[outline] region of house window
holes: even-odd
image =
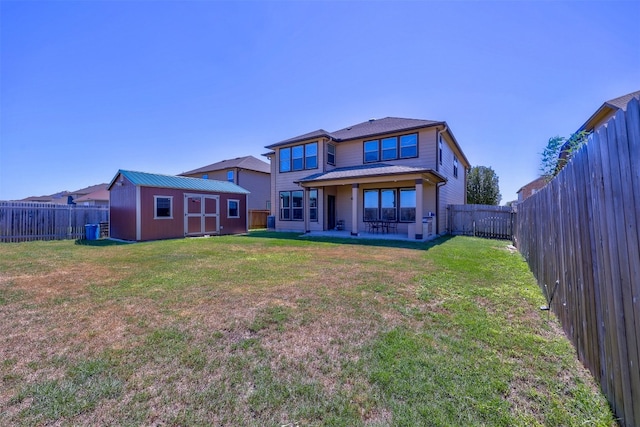
[[[239,200],[235,200],[229,199],[227,205],[228,203],[227,216],[229,218],[238,218],[240,217],[239,212]]]
[[[313,169],[317,168],[318,164],[318,153],[317,142],[313,142],[305,145],[305,169]]]
[[[412,158],[418,156],[417,134],[411,134],[407,135],[400,136],[400,158]]]
[[[284,148],[280,149],[280,172],[287,172],[291,171],[291,149],[290,147],[288,148]]]
[[[389,138],[382,139],[382,160],[392,160],[397,158],[397,137]]]
[[[336,150],[336,146],[332,144],[328,144],[327,147],[327,164],[334,165],[335,165]]]
[[[364,163],[392,160],[417,157],[418,155],[418,134],[414,133],[397,137],[390,137],[379,140],[364,141]]]
[[[173,196],[154,196],[154,219],[172,219],[172,202]]]
[[[364,190],[364,221],[379,220],[378,209],[379,204],[378,201],[378,190]]]
[[[396,221],[397,217],[396,216],[396,189],[385,189],[380,191],[381,219],[391,221]]]
[[[303,191],[284,191],[280,193],[280,220],[288,221],[291,220],[303,220],[303,201],[304,195]]]
[[[203,174],[202,177],[202,179],[208,179],[208,174]]]
[[[292,147],[292,170],[295,171],[304,170],[304,146],[300,145],[301,146],[296,146]]]
[[[400,189],[400,221],[405,222],[415,222],[416,204],[416,193],[415,189]]]
[[[379,161],[379,140],[368,141],[364,142],[364,162],[366,163],[371,162],[375,162]]]
[[[453,175],[456,179],[458,176],[458,161],[457,156],[454,156],[453,165]]]
[[[314,222],[318,222],[318,189],[311,189],[309,192],[309,221]]]
[[[232,182],[233,184],[234,180],[234,172],[233,170],[229,170],[228,172],[227,170],[227,181]]]
[[[442,138],[440,135],[439,140],[439,148],[438,150],[439,164],[442,165],[443,160],[443,145]]]
[[[300,171],[306,169],[316,169],[318,166],[318,146],[317,142],[314,142],[303,145],[299,145],[280,149],[280,172]]]
[[[397,217],[397,210],[396,189],[377,189],[373,190],[364,190],[364,221],[377,220],[381,220],[396,221]]]

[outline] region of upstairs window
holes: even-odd
[[[292,147],[292,166],[293,164],[292,170],[295,171],[304,170],[304,146],[300,145],[301,146],[296,146]]]
[[[227,181],[233,183],[234,181],[234,172],[233,170],[229,170],[228,172],[227,170]]]
[[[279,171],[282,172],[298,171],[308,169],[316,169],[318,166],[318,142],[314,142],[303,145],[299,145],[280,149],[280,156],[279,160],[280,164]]]
[[[440,135],[439,140],[439,148],[438,150],[439,164],[442,165],[443,160],[443,145],[442,138]]]
[[[382,160],[392,160],[398,158],[397,147],[397,138],[393,137],[394,138],[388,138],[382,139]]]
[[[317,168],[318,164],[318,152],[317,142],[313,142],[315,143],[310,143],[305,145],[305,169],[313,169]]]
[[[454,156],[453,165],[453,175],[456,179],[458,176],[458,161],[457,156]]]
[[[373,140],[371,141],[366,141],[364,144],[364,163],[373,162],[379,162],[379,140]]]
[[[202,177],[202,179],[208,179],[208,174],[203,174]]]
[[[328,144],[327,147],[327,164],[334,165],[335,165],[336,157],[336,146],[332,144]]]
[[[380,140],[372,140],[364,142],[364,155],[363,162],[367,163],[418,157],[418,133],[404,135],[384,138]]]
[[[287,172],[291,171],[291,148],[284,148],[280,149],[280,172]]]
[[[407,135],[400,136],[400,158],[410,158],[417,157],[418,155],[417,138],[417,134],[411,134]]]

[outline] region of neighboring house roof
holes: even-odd
[[[96,191],[102,190],[106,190],[106,189],[108,185],[107,183],[104,183],[100,184],[94,185],[87,187],[75,191],[69,192],[72,194],[83,195],[87,195]]]
[[[605,102],[596,111],[576,132],[577,133],[583,131],[591,132],[598,125],[603,121],[606,120],[619,110],[626,111],[626,107],[629,101],[634,98],[640,99],[640,91],[636,91]]]
[[[180,189],[186,190],[231,193],[249,194],[250,192],[234,183],[223,181],[165,175],[123,170],[119,170],[109,185],[108,189],[110,190],[117,180],[119,175],[122,175],[135,185],[138,186]]]
[[[368,164],[350,167],[337,168],[327,172],[314,174],[301,179],[299,182],[304,183],[309,182],[333,180],[368,177],[405,174],[426,173],[432,174],[438,182],[445,182],[446,180],[442,175],[430,169],[412,167],[386,164]]]
[[[107,189],[108,184],[104,184],[104,187],[85,195],[74,200],[74,202],[78,203],[94,201],[109,201],[109,197],[110,193]]]
[[[251,170],[264,173],[270,173],[270,165],[267,163],[252,156],[247,156],[243,157],[239,157],[234,159],[225,160],[196,169],[185,172],[179,175],[187,175],[236,168]]]

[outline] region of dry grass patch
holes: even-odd
[[[0,246],[0,332],[6,339],[1,351],[0,424],[110,425],[463,425],[573,425],[593,418],[609,424],[610,414],[589,378],[581,376],[570,347],[556,326],[537,311],[542,297],[518,255],[504,249],[504,244],[461,238],[438,241],[434,246],[415,243],[314,241],[287,234],[255,233],[249,237],[189,239],[118,246],[84,246],[62,241]],[[557,372],[570,372],[568,377],[558,377]]]

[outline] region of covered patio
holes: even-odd
[[[350,236],[354,237],[393,240],[424,240],[435,237],[437,233],[434,214],[437,210],[437,188],[447,182],[445,178],[437,172],[430,169],[386,164],[377,164],[335,169],[306,177],[297,182],[305,191],[306,206],[313,206],[311,199],[315,199],[320,212],[320,221],[314,223],[305,217],[305,230],[307,234],[341,237]],[[422,224],[426,217],[429,221],[429,229]],[[309,197],[311,190],[315,192],[313,197]]]

